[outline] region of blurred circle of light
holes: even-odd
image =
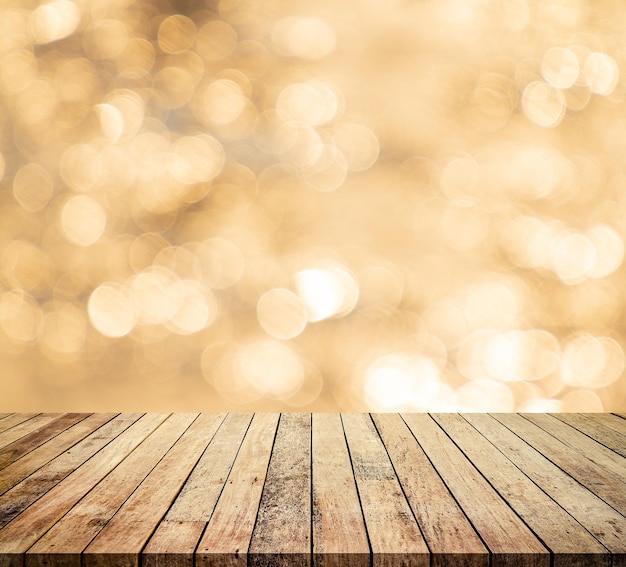
[[[589,272],[589,276],[593,278],[603,278],[615,272],[622,264],[624,257],[624,245],[622,240],[618,234],[610,227],[603,225],[599,225],[587,231],[586,235],[594,246],[595,250],[595,262],[593,267]]]
[[[377,161],[380,149],[378,139],[374,132],[365,126],[358,124],[346,124],[337,129],[333,137],[333,142],[341,151],[345,157],[350,171],[363,171],[368,169]]]
[[[218,79],[207,86],[204,93],[204,112],[208,120],[215,124],[228,124],[233,122],[239,118],[244,110],[248,101],[239,85],[233,81],[228,79]]]
[[[276,105],[277,111],[287,115],[297,122],[303,122],[315,126],[319,126],[331,121],[338,112],[338,100],[331,87],[318,80],[312,80],[305,83],[298,83],[289,85],[282,90],[278,97]]]
[[[308,312],[300,297],[290,290],[283,288],[275,288],[263,293],[257,304],[257,317],[263,330],[274,338],[284,340],[291,339],[301,334],[307,326]]]
[[[95,108],[98,114],[102,131],[104,135],[110,142],[114,143],[118,141],[124,131],[124,119],[122,113],[114,105],[104,103],[102,104],[98,104]]]
[[[619,78],[619,68],[616,62],[612,57],[605,53],[597,52],[592,52],[586,59],[583,66],[583,71],[586,83],[591,91],[596,94],[603,95],[610,95],[614,90],[617,85]]]
[[[583,281],[586,279],[596,263],[596,251],[588,236],[570,231],[565,231],[557,237],[552,253],[553,268],[556,274],[564,283],[572,285]]]
[[[131,332],[137,321],[137,308],[125,289],[114,283],[106,283],[97,287],[90,295],[87,305],[89,319],[94,328],[104,336],[115,338],[123,337]]]
[[[20,93],[15,103],[15,109],[20,120],[25,124],[32,126],[40,124],[52,116],[57,106],[58,100],[56,92],[48,80],[44,79],[35,79],[28,84]]]
[[[623,350],[617,342],[608,337],[597,337],[585,332],[580,332],[568,338],[564,348],[561,366],[561,373],[564,383],[570,386],[589,388],[603,388],[618,380],[622,374],[625,362]]]
[[[182,298],[175,286],[178,281],[177,276],[169,270],[161,267],[154,267],[138,274],[132,278],[130,285],[131,294],[138,311],[140,323],[156,325],[168,323],[180,308]]]
[[[13,193],[16,201],[26,210],[32,212],[37,212],[46,207],[53,194],[54,188],[52,179],[50,175],[43,167],[36,163],[31,163],[22,167],[16,174],[13,181]]]
[[[550,196],[556,189],[561,180],[563,167],[556,152],[550,149],[538,147],[530,147],[516,153],[508,165],[507,176],[513,190],[521,197],[532,200],[544,198]]]
[[[102,175],[104,166],[100,152],[93,145],[85,144],[76,144],[66,149],[61,158],[59,170],[62,178],[69,187],[78,192],[87,192],[95,188]]]
[[[83,35],[83,48],[87,57],[93,60],[98,60],[113,59],[119,56],[123,52],[127,45],[129,39],[127,26],[122,21],[114,19],[99,19],[92,23],[85,31]]]
[[[195,253],[198,257],[202,268],[203,281],[211,288],[216,289],[224,289],[232,286],[239,281],[243,273],[245,264],[243,255],[238,246],[229,240],[219,237],[214,237],[198,244],[195,249]]]
[[[322,192],[330,192],[339,188],[344,182],[347,176],[347,164],[344,155],[334,145],[324,144],[322,148],[322,152],[320,157],[316,163],[303,171],[303,175],[306,182],[316,190]]]
[[[359,311],[369,316],[387,316],[397,310],[403,296],[405,282],[400,272],[395,266],[379,265],[374,264],[365,268],[357,274],[359,285]]]
[[[470,381],[458,388],[456,392],[459,411],[488,412],[512,412],[515,408],[515,398],[511,389],[507,384],[500,381],[487,379],[480,379]]]
[[[601,413],[605,411],[601,400],[597,394],[589,390],[581,389],[579,390],[575,390],[564,395],[561,400],[561,407],[559,411],[569,413],[578,413],[582,412],[589,413]]]
[[[578,59],[576,55],[571,49],[560,47],[554,47],[547,50],[542,59],[541,68],[542,76],[548,83],[557,88],[564,89],[571,87],[576,81],[579,75],[580,67]]]
[[[16,289],[4,293],[0,295],[0,326],[7,336],[13,340],[19,342],[29,342],[35,340],[39,332],[42,317],[40,308],[36,301],[28,294],[22,291]]]
[[[565,97],[561,91],[542,81],[534,81],[526,86],[522,95],[522,107],[527,118],[537,125],[544,127],[555,127],[560,123],[565,114],[566,104]]]
[[[440,184],[442,192],[451,200],[457,199],[473,195],[476,186],[479,180],[481,171],[480,165],[472,157],[463,157],[450,160],[443,169],[440,179]]]
[[[420,356],[407,356],[392,354],[378,358],[370,365],[366,372],[363,386],[365,400],[369,408],[375,411],[394,411],[414,410],[418,407],[428,407],[438,394],[440,373],[436,364],[428,358]]]
[[[209,290],[199,290],[196,281],[181,280],[173,284],[170,292],[178,297],[178,308],[171,318],[167,323],[167,328],[178,334],[185,335],[198,332],[209,326],[214,322],[217,315],[218,304],[214,294]]]
[[[37,60],[31,52],[26,50],[19,50],[8,53],[0,59],[0,92],[10,95],[16,95],[21,91],[32,81],[37,77]]]
[[[290,348],[283,343],[268,339],[254,342],[241,347],[236,356],[235,363],[235,371],[249,386],[263,395],[279,399],[284,399],[296,393],[304,383],[304,368],[300,357]]]
[[[72,198],[64,205],[61,215],[61,225],[64,233],[68,240],[74,244],[81,246],[90,246],[99,240],[103,233],[106,226],[107,220],[106,214],[100,204],[92,198],[85,195],[80,195]]]
[[[208,135],[188,136],[180,138],[173,144],[171,158],[169,164],[169,170],[173,178],[181,183],[190,185],[204,181],[209,181],[216,177],[222,169],[225,161],[225,153],[221,144],[214,138]]]
[[[329,55],[334,51],[336,44],[336,38],[334,30],[322,19],[314,17],[287,17],[276,24],[272,33],[272,40],[275,47],[281,54],[313,60],[321,59]]]
[[[74,355],[69,360],[75,360],[83,348],[86,336],[86,321],[83,311],[71,303],[56,303],[45,313],[40,341],[47,352],[48,357],[62,362],[68,360],[66,355]]]
[[[79,6],[74,2],[70,0],[56,0],[39,6],[30,14],[28,22],[28,31],[35,44],[46,44],[66,37],[72,34],[77,28],[81,20],[81,12]]]
[[[295,276],[297,292],[304,304],[308,312],[308,321],[315,322],[332,317],[344,316],[352,311],[358,300],[359,289],[356,281],[345,269],[333,267],[327,269],[313,268],[300,271]]]
[[[228,23],[217,20],[213,20],[203,25],[198,32],[196,40],[196,48],[199,54],[204,58],[210,60],[219,60],[224,58],[231,54],[237,44],[237,33]]]
[[[159,27],[157,38],[160,49],[165,53],[174,54],[181,53],[187,50],[194,44],[196,37],[196,27],[193,21],[189,18],[178,14],[170,16],[163,21]]]

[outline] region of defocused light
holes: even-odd
[[[257,317],[263,329],[271,336],[278,339],[291,339],[301,334],[306,327],[308,314],[305,305],[297,295],[288,289],[280,288],[275,288],[264,293],[257,303]]]
[[[508,385],[499,381],[484,379],[477,379],[469,382],[458,388],[456,392],[459,411],[490,412],[512,412],[515,408],[515,400],[513,392]]]
[[[621,375],[624,369],[624,353],[618,343],[608,337],[596,337],[587,333],[579,333],[569,338],[564,349],[561,367],[561,374],[566,385],[590,388],[598,388],[605,387],[616,381]]]
[[[232,242],[223,238],[216,237],[207,240],[199,244],[196,249],[196,253],[201,263],[204,280],[209,287],[215,289],[224,289],[233,285],[239,280],[242,275],[244,267],[244,258],[239,248]]]
[[[217,315],[217,302],[213,293],[209,290],[198,290],[193,281],[178,280],[173,285],[169,292],[178,297],[178,306],[176,311],[167,323],[167,327],[175,333],[185,335],[195,333],[200,331],[213,323]]]
[[[32,297],[20,290],[11,290],[0,295],[0,326],[5,333],[12,339],[19,342],[28,342],[32,341],[36,338],[40,328],[41,320],[41,312],[37,303]]]
[[[80,23],[81,19],[81,12],[79,6],[74,2],[70,0],[56,0],[41,5],[34,10],[29,17],[28,26],[28,30],[31,37],[36,44],[44,44],[59,40],[68,36],[74,32]]]
[[[217,60],[222,59],[232,53],[237,43],[237,34],[233,28],[225,22],[215,20],[207,23],[199,29],[196,41],[198,53],[207,60]]]
[[[524,112],[529,120],[540,126],[547,127],[556,127],[561,121],[565,113],[566,104],[565,97],[562,92],[546,83],[539,81],[535,81],[526,86],[522,96],[522,105]]]
[[[103,233],[107,222],[106,214],[100,204],[90,197],[81,195],[74,197],[68,201],[63,208],[61,216],[61,220],[63,231],[69,241],[80,246],[90,246],[99,240]]]
[[[592,52],[586,59],[583,66],[583,71],[586,82],[589,88],[593,93],[603,95],[609,95],[614,91],[619,79],[619,69],[617,64],[614,59],[605,53],[597,52]]]
[[[34,56],[30,51],[24,50],[20,50],[9,53],[0,59],[0,91],[9,95],[15,95],[21,91],[32,81],[37,77],[37,62]]]
[[[277,110],[289,116],[294,120],[316,126],[322,125],[332,120],[336,115],[338,108],[337,98],[331,87],[320,81],[310,81],[308,82],[289,85],[282,90],[277,99]]]
[[[94,146],[85,144],[78,144],[69,147],[63,154],[60,165],[60,172],[63,179],[73,190],[80,192],[90,191],[98,182],[102,174],[103,165],[100,153]]]
[[[505,328],[516,325],[521,309],[521,299],[518,291],[511,282],[504,279],[495,278],[473,286],[468,291],[465,307],[465,315],[470,327],[475,329],[486,328]]]
[[[546,51],[543,57],[541,69],[544,79],[551,85],[560,89],[565,89],[571,87],[577,80],[580,68],[578,59],[575,53],[568,48],[554,47]]]
[[[82,310],[72,303],[53,303],[46,312],[43,321],[41,341],[49,357],[55,360],[64,361],[63,355],[75,355],[69,360],[73,360],[81,352],[86,338],[86,321]],[[57,355],[61,355],[60,359]]]
[[[196,37],[196,27],[194,23],[190,18],[180,15],[174,15],[165,19],[159,27],[158,34],[158,43],[161,50],[166,53],[181,53],[187,50],[194,44]]]
[[[362,125],[356,124],[347,124],[338,128],[333,137],[333,142],[341,151],[345,157],[350,171],[362,171],[368,169],[375,163],[378,158],[380,148],[377,136],[368,128]]]
[[[589,272],[589,276],[593,278],[603,278],[615,272],[622,264],[624,257],[624,245],[622,239],[614,230],[607,226],[599,225],[587,231],[586,235],[595,248],[595,261],[594,265]]]
[[[553,250],[553,268],[557,276],[564,282],[568,284],[572,284],[579,283],[584,280],[593,268],[596,262],[596,252],[594,247],[590,240],[584,235],[567,231],[563,231],[556,240]]]
[[[233,81],[226,79],[220,79],[207,86],[204,95],[204,110],[209,121],[218,124],[227,124],[232,122],[239,118],[245,107],[247,100],[238,84]]]
[[[593,413],[601,413],[605,411],[603,404],[597,394],[591,391],[582,389],[583,390],[575,390],[564,395],[561,400],[560,411],[568,413],[578,413],[582,412]]]
[[[323,19],[312,17],[289,17],[278,22],[273,30],[272,39],[277,50],[283,54],[313,60],[326,57],[335,50],[336,38],[333,30]]]
[[[102,19],[93,23],[88,27],[83,36],[83,48],[86,55],[91,59],[99,60],[104,59],[112,59],[120,55],[126,47],[129,40],[127,27],[122,21],[111,19]]]
[[[35,163],[31,163],[22,167],[15,176],[13,182],[13,193],[16,200],[23,208],[29,211],[34,212],[40,211],[47,205],[51,198],[54,191],[53,182],[48,172],[42,167]]]
[[[308,311],[308,320],[312,322],[320,321],[330,317],[347,315],[354,307],[358,298],[358,286],[356,281],[345,269],[334,268],[322,269],[315,268],[303,270],[297,273],[295,277],[298,293]]]
[[[102,284],[93,291],[88,300],[87,309],[90,321],[96,330],[105,336],[115,338],[122,337],[130,333],[137,321],[137,312],[134,304],[125,290],[118,285],[112,284]]]
[[[173,144],[173,152],[169,166],[169,170],[175,180],[185,184],[192,184],[204,181],[210,181],[218,175],[224,164],[224,151],[220,143],[214,138],[207,135],[191,137],[182,137]]]

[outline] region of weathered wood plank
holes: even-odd
[[[465,414],[464,417],[509,459],[583,526],[611,552],[614,567],[626,565],[626,519],[602,500],[563,471],[522,439],[489,415],[473,414]]]
[[[623,482],[626,482],[626,459],[572,427],[546,414],[530,413],[532,414],[521,414],[522,416],[541,428],[558,439],[563,443],[599,466],[605,469],[618,478]]]
[[[8,413],[0,413],[0,422],[6,418],[14,414]]]
[[[364,521],[340,416],[336,414],[313,413],[312,418],[312,484],[313,560],[315,567],[370,567],[370,551]]]
[[[493,567],[506,566],[548,567],[550,563],[550,554],[536,537],[460,451],[431,417],[425,414],[403,414],[404,419],[424,451],[491,552]]]
[[[542,490],[467,421],[458,414],[435,414],[433,417],[482,474],[549,549],[554,555],[553,567],[609,567],[611,562],[610,554],[597,540]]]
[[[165,420],[168,414],[147,414],[124,431],[92,457],[0,530],[0,566],[23,565],[23,554],[31,546],[66,513],[91,489],[100,481],[155,429]]]
[[[35,417],[40,414],[34,413],[14,413],[16,414],[11,414],[5,418],[0,422],[0,434],[15,426],[25,422]]]
[[[309,566],[311,559],[311,414],[289,414],[281,415],[261,499],[256,523],[252,535],[248,552],[248,565],[252,567]]]
[[[489,553],[458,505],[402,419],[399,414],[374,414],[373,418],[380,435],[385,445],[407,499],[427,542],[432,558],[431,567],[476,567],[489,565]]]
[[[205,532],[198,546],[195,559],[197,567],[214,567],[218,566],[247,567],[247,556],[262,493],[279,418],[279,413],[255,414]]]
[[[592,413],[588,414],[581,414],[590,418],[606,426],[607,427],[616,431],[623,435],[626,435],[626,420],[614,415],[606,413]]]
[[[91,434],[82,441],[48,463],[9,490],[0,497],[0,528],[2,528],[34,502],[50,490],[84,463],[115,437],[134,423],[140,418],[142,414],[122,414]]]
[[[10,444],[0,449],[0,471],[12,463],[21,457],[32,451],[47,441],[55,437],[77,423],[85,419],[90,414],[80,413],[69,413],[62,414],[52,421],[46,426],[38,429],[24,436]]]
[[[72,565],[80,567],[80,554],[98,533],[111,519],[126,500],[196,418],[194,414],[174,414],[152,433],[105,478],[99,483],[40,539],[26,553],[26,567],[37,567],[58,565],[64,567]],[[72,557],[71,563],[64,557]],[[63,557],[63,562],[58,561]]]
[[[396,476],[386,450],[368,414],[342,414],[342,420],[366,525],[375,566],[415,565],[425,567],[429,565],[429,551]]]
[[[1,449],[33,432],[40,428],[44,427],[51,422],[59,417],[62,414],[56,413],[43,413],[35,416],[30,419],[12,427],[1,433],[0,434],[0,449]]]
[[[141,551],[158,524],[177,495],[223,420],[225,414],[201,414],[189,427],[164,456],[112,518],[85,549],[82,556],[82,566],[87,567],[111,567],[138,566]]]
[[[626,516],[626,492],[624,484],[621,480],[572,449],[537,426],[517,414],[495,414],[494,417],[544,455],[548,455],[551,461],[582,483],[590,490]]]
[[[5,468],[0,476],[0,495],[7,491],[29,475],[86,437],[100,427],[115,417],[116,414],[94,414],[81,421],[26,455],[20,458]]]
[[[144,567],[169,567],[192,566],[194,553],[205,526],[210,520],[252,418],[252,414],[243,414],[237,413],[228,415],[218,430],[176,499],[146,546],[142,554],[142,563]]]
[[[626,458],[626,436],[590,418],[580,414],[566,413],[549,414],[556,419],[560,420],[588,436],[622,456]]]

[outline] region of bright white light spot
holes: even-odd
[[[320,321],[329,317],[345,315],[353,309],[358,299],[358,285],[355,279],[346,271],[340,268],[331,268],[327,269],[308,269],[298,272],[295,277],[298,294],[302,300],[308,311],[308,321],[313,322]]]
[[[99,203],[90,197],[81,195],[71,198],[65,205],[62,210],[61,219],[62,228],[65,235],[69,241],[80,246],[88,247],[98,241],[102,235],[106,226],[107,218],[104,210]]]
[[[88,314],[91,323],[97,331],[106,336],[115,338],[124,336],[131,332],[137,322],[137,312],[133,302],[122,288],[114,284],[102,284],[93,291],[88,301]]]
[[[596,251],[591,241],[587,236],[577,233],[564,231],[558,238],[553,249],[552,256],[553,268],[556,274],[563,282],[571,285],[582,282],[592,270],[596,262]]]
[[[607,54],[599,52],[593,52],[586,59],[583,67],[583,71],[587,85],[593,93],[601,95],[610,95],[614,90],[617,84],[619,77],[619,68],[615,60]]]
[[[325,57],[334,51],[336,43],[335,31],[323,20],[313,17],[288,17],[278,22],[272,34],[272,41],[276,47],[282,54],[314,60]]]
[[[31,14],[28,21],[28,28],[29,34],[33,39],[36,44],[46,44],[66,37],[73,33],[77,28],[81,20],[81,12],[76,3],[70,0],[56,0],[42,5],[36,8]]]

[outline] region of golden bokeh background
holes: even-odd
[[[200,0],[2,0],[0,10],[0,406],[15,411],[193,410],[376,411],[626,411],[624,337],[626,202],[626,5],[620,0]]]

